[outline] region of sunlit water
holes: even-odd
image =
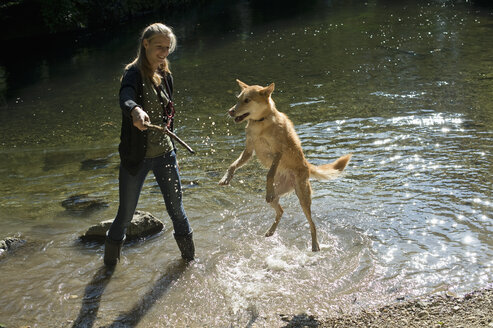
[[[172,58],[178,113],[177,133],[198,152],[193,156],[180,148],[179,157],[184,189],[184,204],[194,230],[198,261],[187,267],[182,265],[157,184],[149,176],[138,207],[163,219],[166,229],[157,236],[125,246],[121,262],[113,273],[102,270],[102,245],[81,243],[76,240],[91,224],[114,217],[118,205],[117,152],[120,118],[116,97],[122,66],[132,58],[138,31],[145,23],[126,28],[121,35],[77,49],[61,59],[53,55],[27,64],[32,76],[14,78],[19,69],[10,61],[2,70],[8,96],[0,112],[0,194],[0,239],[13,234],[28,241],[22,248],[0,260],[0,323],[8,326],[69,327],[78,322],[80,327],[102,326],[177,327],[283,327],[282,314],[332,315],[442,290],[460,294],[493,282],[492,166],[493,124],[493,20],[491,9],[439,2],[394,5],[371,2],[348,5],[321,4],[303,14],[287,11],[270,20],[252,4],[212,7],[171,20],[182,43]],[[244,141],[243,126],[236,125],[225,115],[237,94],[236,77],[252,84],[277,83],[274,95],[278,108],[292,118],[310,163],[323,164],[349,152],[354,154],[344,176],[329,182],[313,181],[313,210],[322,250],[311,253],[309,229],[294,193],[280,200],[286,212],[274,237],[263,237],[275,214],[264,199],[266,171],[255,161],[238,171],[230,187],[220,187],[216,184],[230,163],[240,154]],[[60,204],[65,198],[82,192],[105,198],[110,207],[84,215],[69,214]],[[95,165],[86,165],[90,159],[100,160]]]

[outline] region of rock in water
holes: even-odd
[[[13,237],[8,237],[0,241],[0,257],[8,252],[13,250],[16,248],[25,244],[25,240]]]
[[[126,233],[126,240],[129,241],[146,237],[158,233],[164,228],[164,224],[150,213],[141,211],[136,211],[131,221]],[[84,241],[93,241],[104,242],[106,232],[109,228],[113,220],[107,220],[101,222],[98,224],[89,228],[84,235],[80,236],[80,239]]]
[[[62,202],[61,205],[68,211],[75,213],[85,213],[99,209],[103,208],[108,207],[108,203],[101,198],[90,196],[87,194],[79,194],[71,196]]]

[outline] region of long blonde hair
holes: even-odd
[[[177,39],[171,28],[161,23],[155,23],[146,27],[142,33],[139,42],[139,46],[136,58],[130,63],[126,65],[125,70],[128,70],[130,67],[135,66],[139,69],[143,77],[149,77],[153,83],[157,85],[161,84],[161,78],[160,71],[163,75],[172,73],[169,68],[169,62],[167,58],[164,63],[159,66],[157,71],[153,71],[149,62],[146,56],[145,48],[143,44],[144,39],[150,40],[157,35],[164,35],[170,39],[170,47],[169,52],[170,54],[176,49]]]

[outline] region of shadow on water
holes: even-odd
[[[100,304],[101,297],[114,272],[114,268],[110,268],[103,266],[97,270],[93,278],[86,287],[81,308],[79,314],[72,327],[92,327],[97,316]]]
[[[179,279],[183,274],[187,268],[187,264],[183,260],[179,260],[169,266],[166,271],[140,300],[129,310],[119,315],[112,324],[103,327],[129,327],[137,325],[147,312],[152,308],[156,301],[162,297],[169,289],[173,282]],[[93,327],[99,310],[101,298],[114,272],[115,268],[109,268],[103,265],[95,274],[85,289],[82,305],[77,318],[73,323],[72,328],[88,328]]]
[[[136,326],[149,310],[153,307],[157,300],[161,298],[169,289],[171,285],[183,275],[188,266],[185,262],[180,259],[170,265],[165,272],[139,301],[129,310],[119,315],[112,324],[103,327],[111,328],[122,327],[132,327]]]

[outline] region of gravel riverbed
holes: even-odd
[[[382,328],[386,327],[433,328],[449,327],[458,328],[466,328],[493,327],[493,287],[472,292],[460,297],[444,294],[404,301],[374,309],[367,309],[355,314],[345,314],[337,317],[321,318],[309,315],[281,316],[282,320],[286,322],[285,327],[329,327],[334,328],[357,327],[367,327]]]

